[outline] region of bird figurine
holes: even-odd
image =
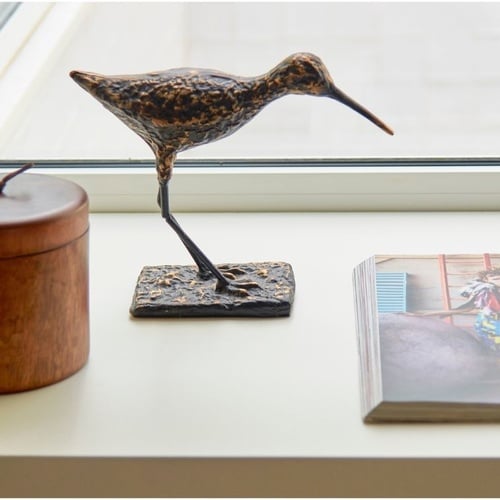
[[[170,212],[168,189],[177,153],[190,148],[217,140],[232,134],[247,123],[269,103],[288,94],[297,94],[326,97],[336,100],[357,112],[391,135],[393,131],[377,117],[337,88],[324,64],[315,54],[295,52],[265,74],[255,77],[241,77],[210,69],[181,68],[143,74],[108,76],[84,71],[71,71],[70,77],[141,137],[154,152],[159,186],[158,200],[162,216],[177,234],[197,265],[200,278],[207,279],[212,276],[217,279],[216,290],[220,292],[236,290],[241,291],[245,284],[239,283],[234,287],[231,280],[215,266],[184,231]]]

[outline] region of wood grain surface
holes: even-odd
[[[0,290],[0,393],[14,392],[32,389],[54,383],[71,375],[80,369],[87,362],[89,351],[88,281],[88,232],[78,239],[56,250],[15,259],[0,259],[0,274],[3,282]]]
[[[11,179],[0,196],[0,393],[18,392],[52,384],[76,372],[87,362],[89,352],[88,255],[88,201],[86,192],[76,184],[49,175],[23,174]]]

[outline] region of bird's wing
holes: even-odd
[[[192,71],[192,72],[164,75],[156,80],[143,81],[137,94],[139,105],[134,109],[141,117],[156,122],[156,126],[165,126],[196,121],[201,123],[209,121],[216,117],[232,116],[240,108],[243,89],[240,82],[233,77],[223,73]]]

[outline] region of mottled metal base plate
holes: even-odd
[[[197,275],[197,266],[179,266],[175,265],[147,266],[143,268],[139,276],[130,311],[134,317],[210,317],[225,316],[266,317],[289,316],[293,301],[295,284],[292,266],[283,262],[260,262],[260,263],[226,264],[216,266],[224,275],[234,277],[232,291],[216,292],[215,287],[217,281],[213,278],[204,281]]]

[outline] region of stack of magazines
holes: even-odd
[[[500,255],[488,253],[477,255],[376,255],[359,264],[353,272],[356,326],[359,350],[362,415],[365,422],[472,421],[500,421]]]

